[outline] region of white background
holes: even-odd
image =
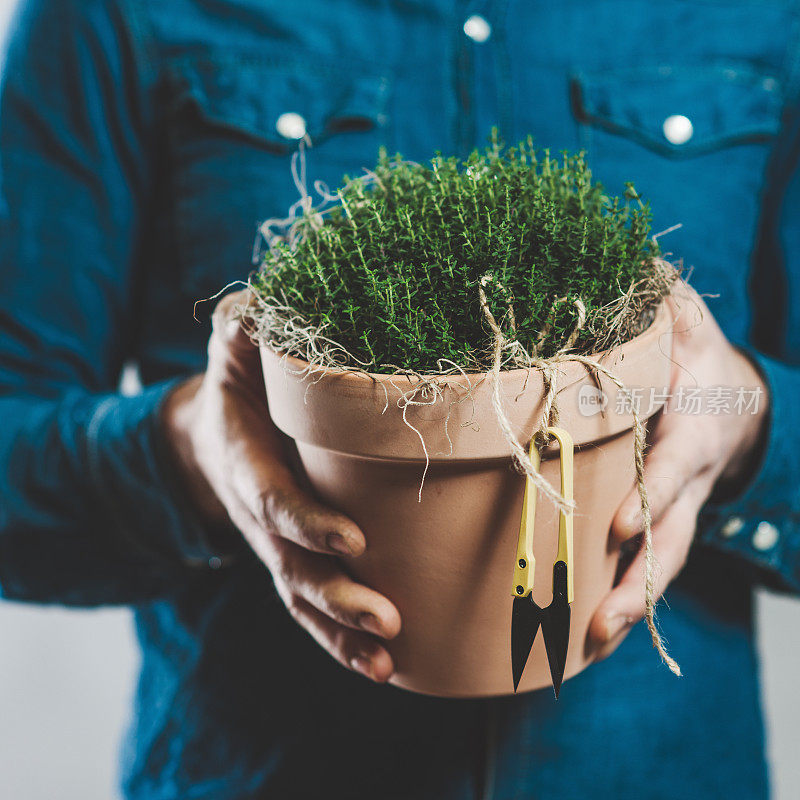
[[[117,797],[117,746],[127,718],[137,669],[138,656],[133,638],[131,616],[127,610],[71,611],[0,602],[0,796],[5,800],[112,800]],[[776,800],[797,800],[800,780],[800,601],[761,594],[759,598],[759,634],[771,761]],[[15,0],[0,0],[0,33],[4,28]],[[712,720],[697,722],[709,726],[708,735],[724,736],[724,731],[714,731]],[[668,610],[662,618],[668,631]]]

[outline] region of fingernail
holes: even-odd
[[[361,628],[368,632],[377,636],[383,636],[383,630],[377,617],[370,613],[362,613],[358,618],[358,623]]]
[[[609,642],[619,635],[621,632],[632,625],[634,620],[631,616],[619,613],[611,613],[606,616],[606,632],[605,641]]]
[[[343,555],[351,555],[351,551],[344,539],[339,533],[331,533],[327,534],[326,541],[328,548]]]
[[[372,678],[371,671],[371,662],[367,657],[360,655],[356,655],[350,659],[350,665],[352,669],[364,675],[369,678]]]

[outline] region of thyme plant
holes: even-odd
[[[465,161],[438,155],[427,164],[411,163],[382,152],[375,168],[358,179],[346,179],[331,207],[313,207],[307,195],[302,214],[289,220],[283,235],[274,238],[251,285],[266,321],[256,319],[262,341],[311,361],[314,341],[325,341],[328,361],[381,373],[401,369],[430,374],[454,365],[467,370],[488,369],[492,362],[491,341],[480,306],[478,287],[483,278],[490,308],[508,338],[518,341],[528,352],[544,358],[557,352],[576,325],[576,298],[581,300],[588,313],[573,350],[586,354],[605,347],[636,334],[649,323],[648,314],[669,288],[654,239],[649,237],[651,214],[630,183],[621,198],[610,196],[592,177],[583,154],[562,154],[559,158],[535,150],[530,139],[507,149],[494,138],[489,147],[472,153]]]

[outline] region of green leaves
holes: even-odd
[[[342,210],[334,209],[320,226],[318,209],[311,209],[297,224],[301,235],[294,248],[284,243],[273,245],[252,285],[265,301],[281,297],[312,327],[326,324],[325,333],[373,371],[389,371],[395,366],[432,373],[442,357],[470,370],[487,368],[491,361],[476,288],[482,276],[491,272],[493,280],[486,290],[491,309],[506,333],[532,352],[546,323],[549,329],[539,348],[539,355],[550,356],[560,348],[575,325],[573,300],[580,297],[587,309],[587,323],[576,344],[577,351],[590,352],[601,338],[591,322],[633,285],[647,284],[658,248],[650,238],[650,211],[629,183],[622,198],[608,196],[592,178],[583,154],[562,153],[559,159],[535,150],[529,140],[506,150],[495,140],[484,152],[474,151],[464,162],[438,154],[425,166],[382,154],[373,173],[348,181],[339,189]]]

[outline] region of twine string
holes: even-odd
[[[503,434],[512,450],[514,459],[524,473],[534,484],[560,511],[574,511],[574,503],[568,503],[536,469],[514,433],[509,419],[503,407],[500,376],[504,350],[522,351],[529,368],[537,369],[542,375],[545,393],[541,418],[534,436],[540,447],[548,442],[547,428],[558,424],[556,369],[559,363],[574,361],[581,363],[593,374],[601,373],[623,392],[625,387],[621,379],[604,365],[593,359],[569,352],[574,345],[586,320],[586,308],[579,299],[575,300],[576,322],[563,347],[550,358],[543,359],[536,354],[530,356],[515,342],[509,341],[498,324],[489,307],[485,286],[496,279],[489,273],[482,278],[478,288],[481,310],[493,335],[493,359],[491,373],[493,406]],[[671,672],[678,676],[682,674],[677,661],[668,654],[656,622],[655,576],[657,563],[653,548],[652,527],[652,515],[644,477],[644,455],[646,444],[646,425],[633,405],[631,411],[633,419],[635,476],[642,514],[645,561],[645,619],[654,647]],[[537,348],[541,345],[549,330],[551,313],[538,337]],[[559,298],[553,303],[563,302],[567,298]]]
[[[491,278],[485,275],[478,287],[482,311],[493,334],[493,361],[490,373],[492,388],[492,402],[501,430],[511,449],[515,460],[541,493],[548,497],[560,510],[569,511],[574,509],[574,504],[566,501],[536,469],[524,447],[520,444],[512,429],[510,421],[503,407],[500,376],[504,349],[507,342],[506,338],[489,308],[484,286]],[[555,384],[550,365],[542,362],[540,367],[547,387],[542,430],[546,429],[555,404]]]

